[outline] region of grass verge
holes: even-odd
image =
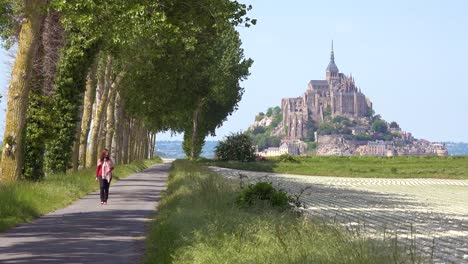
[[[245,209],[240,208],[234,203],[239,193],[239,186],[197,164],[186,161],[176,161],[171,169],[168,181],[168,187],[159,205],[159,212],[153,221],[146,243],[145,263],[266,263],[270,264],[305,263],[414,263],[418,260],[391,241],[371,240],[345,230],[335,225],[301,217],[291,211],[280,211],[264,204]]]
[[[324,176],[359,177],[394,178],[430,178],[453,179],[468,179],[468,156],[452,156],[446,157],[424,156],[375,157],[363,156],[352,156],[350,157],[298,157],[298,162],[283,162],[276,158],[271,158],[267,161],[247,162],[240,162],[202,161],[203,164],[228,168],[255,171],[280,173],[289,174]]]
[[[77,172],[65,174],[56,174],[45,177],[45,179],[39,182],[18,181],[14,183],[0,185],[0,232],[4,231],[21,223],[28,222],[40,216],[68,205],[79,198],[93,191],[97,190],[99,186],[94,179],[95,169],[85,169]],[[116,166],[114,173],[115,179],[123,178],[133,173],[138,172],[156,163],[162,162],[160,158],[156,158],[151,160],[137,161],[130,164]]]

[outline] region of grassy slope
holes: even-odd
[[[325,176],[362,177],[397,178],[435,178],[458,179],[468,179],[468,156],[450,157],[437,157],[427,156],[416,157],[412,156],[396,157],[389,158],[385,157],[301,157],[299,163],[278,162],[275,158],[265,162],[253,162],[249,163],[233,162],[209,162],[205,164],[229,168],[256,171],[281,173],[292,174]]]
[[[270,264],[305,263],[412,263],[407,255],[402,257],[400,248],[389,242],[385,243],[366,240],[358,236],[354,236],[335,226],[321,221],[311,221],[297,216],[290,212],[280,212],[264,205],[249,209],[240,209],[235,204],[239,186],[195,164],[185,161],[176,161],[171,170],[168,182],[168,188],[159,205],[159,212],[152,224],[148,238],[144,263],[266,263]]]
[[[6,185],[0,185],[0,232],[8,229],[18,224],[30,221],[42,215],[68,205],[77,199],[99,188],[94,179],[95,169],[86,169],[74,173],[48,176],[42,182],[35,182],[19,181],[15,183]],[[131,164],[115,166],[114,175],[116,179],[125,177],[131,174],[142,170],[161,161],[158,157],[157,159],[135,162]]]

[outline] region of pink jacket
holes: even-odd
[[[109,183],[112,178],[112,171],[114,167],[114,165],[111,159],[106,160],[108,161],[101,162],[101,160],[98,160],[97,169],[97,175],[95,176],[102,176],[102,178],[108,180]]]

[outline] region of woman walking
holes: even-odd
[[[96,181],[99,181],[100,187],[100,193],[101,205],[107,205],[107,202],[109,193],[109,189],[110,183],[112,179],[112,171],[114,167],[114,165],[112,161],[109,156],[109,152],[108,149],[104,149],[97,164],[96,175]]]

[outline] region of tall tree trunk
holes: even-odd
[[[121,119],[120,112],[121,114],[121,101],[120,94],[117,90],[117,92],[115,96],[114,117],[114,128],[115,130],[113,136],[111,147],[111,152],[113,159],[116,164],[120,164],[121,163],[120,159],[121,149],[121,136],[122,132]]]
[[[21,175],[23,164],[23,142],[26,110],[30,88],[30,83],[34,57],[37,50],[41,25],[44,17],[43,8],[47,6],[48,1],[44,0],[24,0],[25,17],[22,22],[19,38],[18,50],[11,77],[8,98],[7,114],[4,135],[4,145],[0,167],[0,179],[3,181],[14,181]]]
[[[112,149],[112,145],[115,128],[114,116],[116,92],[117,87],[113,86],[115,87],[111,87],[110,96],[108,105],[107,109],[106,120],[107,126],[105,138],[105,147],[109,149],[110,150]]]
[[[97,155],[99,156],[105,148],[105,138],[107,131],[107,103],[109,100],[109,98],[107,98],[107,102],[104,102],[106,106],[104,107],[104,111],[101,122],[100,127],[100,129],[98,137],[98,142]],[[109,90],[109,96],[110,94],[111,90],[110,92]]]
[[[150,157],[151,159],[154,158],[155,150],[156,138],[156,134],[158,133],[154,132],[153,131],[152,137],[151,150]]]
[[[86,160],[86,167],[92,167],[98,159],[98,151],[99,137],[100,127],[102,123],[102,119],[104,114],[105,101],[107,101],[108,93],[108,86],[103,86],[102,96],[100,102],[97,106],[97,111],[93,120],[93,125],[90,139],[88,147],[88,157]]]
[[[199,142],[200,137],[199,132],[199,131],[200,113],[202,109],[204,103],[204,99],[201,99],[198,104],[198,105],[193,114],[192,121],[192,125],[190,151],[190,160],[195,160],[199,155],[201,150],[200,147],[201,142]]]
[[[129,146],[130,128],[130,119],[127,117],[125,117],[124,128],[123,132],[122,147],[122,162],[123,164],[127,164],[129,160]]]
[[[44,20],[41,28],[40,43],[38,52],[35,59],[32,80],[33,84],[32,89],[29,95],[26,117],[24,148],[25,152],[24,154],[23,177],[29,180],[39,180],[44,177],[44,155],[46,147],[46,142],[51,138],[52,124],[52,102],[51,98],[58,63],[60,56],[60,51],[63,46],[64,30],[60,22],[61,15],[58,11],[50,10]]]
[[[96,96],[96,76],[97,68],[98,64],[96,60],[91,67],[88,74],[86,88],[83,110],[82,120],[81,125],[80,142],[79,149],[79,165],[86,167],[86,152],[91,122],[92,118],[93,106]]]
[[[79,154],[80,142],[81,128],[83,112],[84,108],[82,104],[79,109],[79,114],[78,116],[80,117],[77,121],[76,125],[75,138],[73,145],[71,160],[72,158],[72,171],[77,171],[79,166]]]
[[[97,153],[98,155],[106,148],[105,143],[107,131],[107,110],[109,103],[110,100],[112,96],[113,86],[112,81],[113,83],[113,60],[112,56],[108,55],[107,61],[108,61],[106,69],[105,78],[105,84],[108,88],[108,95],[105,101],[101,102],[104,104],[103,112],[103,116],[101,120],[100,129],[98,138],[98,146]]]
[[[136,131],[134,120],[131,118],[129,118],[128,143],[128,148],[127,153],[128,151],[127,163],[129,163],[133,161],[134,153],[134,149],[135,129]]]

